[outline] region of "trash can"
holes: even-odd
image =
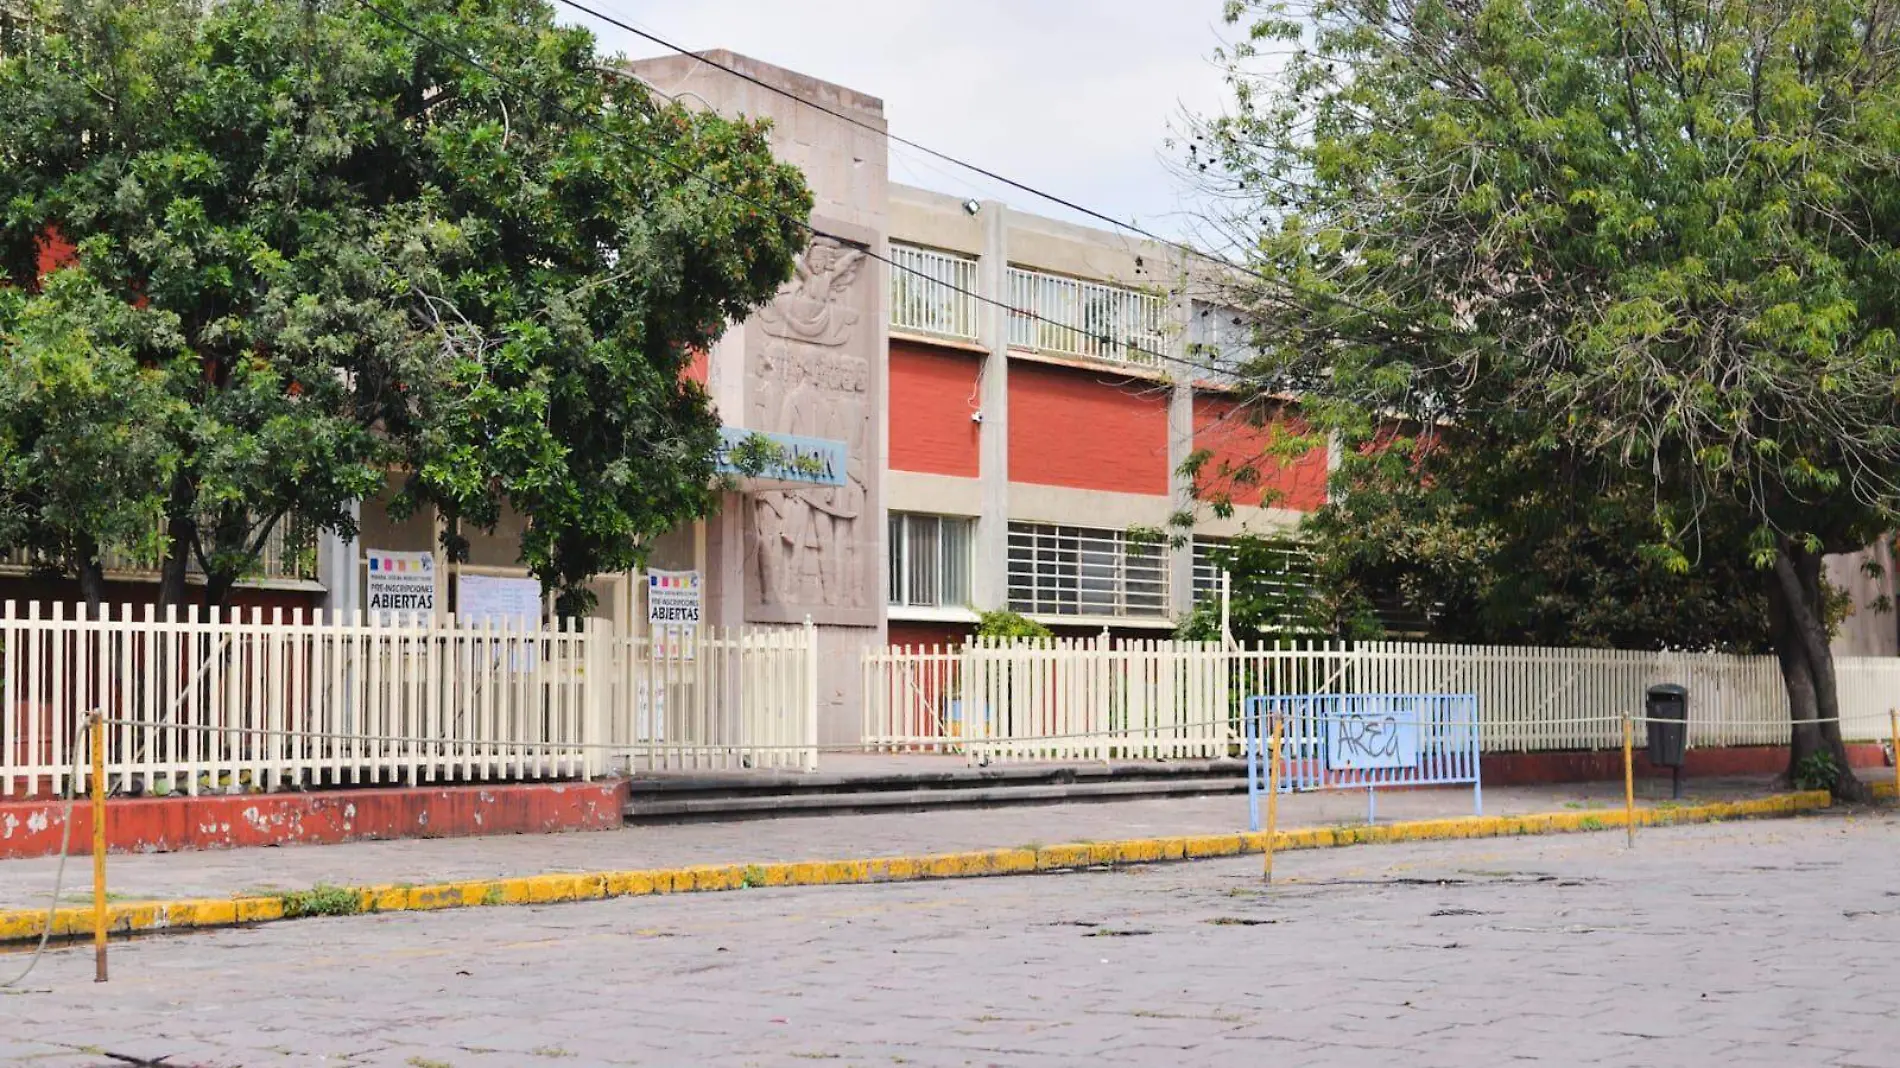
[[[1687,733],[1687,691],[1685,687],[1673,684],[1650,686],[1646,692],[1645,713],[1647,732],[1647,757],[1652,766],[1672,768],[1672,796],[1680,797],[1681,768],[1685,760]]]

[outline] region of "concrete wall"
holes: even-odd
[[[1860,553],[1828,557],[1825,561],[1826,575],[1830,583],[1846,591],[1852,599],[1854,611],[1841,625],[1833,643],[1833,650],[1836,656],[1900,656],[1900,619],[1892,609],[1881,611],[1875,606],[1883,597],[1888,606],[1894,605],[1900,581],[1895,574],[1895,561],[1891,545],[1884,542]],[[1865,565],[1872,562],[1880,573],[1869,575]]]
[[[801,258],[797,274],[764,309],[732,328],[708,356],[707,383],[725,423],[758,430],[845,441],[849,447],[845,487],[755,488],[735,497],[708,528],[711,611],[715,623],[795,624],[809,618],[819,625],[820,743],[854,742],[860,729],[859,650],[883,642],[886,598],[884,485],[888,451],[888,280],[884,265],[890,209],[882,104],[873,97],[721,50],[706,57],[746,75],[745,79],[685,55],[635,62],[631,70],[660,91],[729,116],[771,120],[773,153],[802,171],[814,195],[814,239]],[[791,97],[746,81],[747,77],[777,86]],[[850,120],[799,102],[811,101]]]

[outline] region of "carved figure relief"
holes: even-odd
[[[863,542],[877,533],[871,529],[868,450],[872,445],[872,369],[866,359],[849,351],[860,327],[861,313],[851,305],[851,289],[866,255],[831,239],[818,239],[796,264],[796,279],[755,319],[765,338],[748,385],[750,426],[794,435],[843,441],[847,446],[846,484],[761,492],[754,501],[753,545],[761,602],[767,606],[866,609],[872,607]]]

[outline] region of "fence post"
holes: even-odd
[[[103,714],[96,708],[88,718],[91,754],[91,818],[92,826],[94,943],[95,957],[95,982],[106,982],[108,978],[107,946],[106,831],[105,780],[105,746],[106,732]],[[74,814],[69,807],[66,819],[71,820]]]
[[[1633,849],[1635,825],[1633,794],[1633,723],[1629,712],[1623,714],[1623,754],[1627,845]]]
[[[609,754],[602,747],[608,740],[606,692],[611,684],[602,653],[611,634],[604,636],[601,631],[611,629],[608,621],[588,618],[580,637],[582,652],[580,659],[583,709],[581,733],[583,778],[590,781],[601,775]]]
[[[805,666],[803,684],[804,742],[806,746],[801,767],[808,772],[815,771],[817,766],[818,720],[818,656],[815,625],[811,616],[807,615],[803,623],[804,657]]]
[[[1893,761],[1894,769],[1894,781],[1896,802],[1900,804],[1900,710],[1890,709],[1890,755]]]

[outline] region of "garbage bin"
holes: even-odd
[[[1685,758],[1687,734],[1687,689],[1671,683],[1649,687],[1646,693],[1645,712],[1647,731],[1647,758],[1652,765],[1672,768],[1672,795],[1680,798],[1681,769]]]

